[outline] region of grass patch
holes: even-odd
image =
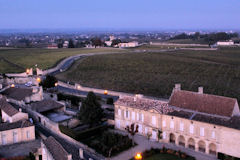
[[[33,65],[38,64],[38,67],[42,69],[47,69],[52,67],[56,65],[61,60],[67,57],[79,54],[87,53],[108,52],[118,52],[122,50],[111,48],[107,48],[87,49],[83,48],[65,49],[57,49],[53,50],[49,49],[36,49],[28,48],[26,49],[1,49],[0,51],[0,73],[22,72],[24,72],[25,68],[29,68],[35,66]],[[7,63],[2,60],[2,58],[7,60],[10,62],[7,66],[5,63]],[[23,68],[17,67],[15,66],[20,66]]]
[[[238,98],[240,101],[240,90],[239,86],[240,80],[240,48],[225,48],[215,51],[192,51],[182,50],[173,52],[157,53],[144,53],[109,55],[101,55],[88,57],[82,61],[76,62],[71,69],[56,76],[59,78],[67,80],[87,86],[97,88],[126,92],[146,95],[165,98],[169,98],[175,83],[181,83],[183,89],[187,90],[196,91],[199,86],[204,86],[204,93],[209,93],[219,95]]]

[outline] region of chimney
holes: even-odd
[[[203,87],[198,87],[198,92],[199,94],[203,94]]]
[[[181,84],[175,84],[175,88],[173,89],[177,90],[181,90]]]

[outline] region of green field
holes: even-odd
[[[190,51],[184,50],[172,52],[158,53],[140,53],[130,54],[132,53],[113,55],[99,55],[86,58],[85,60],[76,62],[69,71],[57,75],[58,78],[79,83],[86,86],[125,92],[142,94],[152,96],[167,98],[170,96],[175,83],[181,83],[183,89],[196,91],[199,86],[204,86],[204,92],[209,93],[238,98],[240,101],[240,48],[225,48],[217,51]]]
[[[104,52],[117,52],[121,50],[117,49],[109,48],[87,49],[81,49],[78,48],[74,49],[57,49],[53,50],[49,49],[0,49],[0,73],[22,72],[27,68],[33,67],[36,64],[38,64],[38,67],[43,69],[47,69],[52,67],[53,66],[58,62],[63,59],[69,56],[75,55],[83,53]]]

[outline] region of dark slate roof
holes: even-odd
[[[162,102],[164,101],[157,100],[146,98],[138,98],[135,100],[134,101],[134,97],[127,96],[125,97],[120,98],[114,103],[117,105],[129,107],[144,110],[149,110],[153,109],[157,111],[157,112],[161,114],[163,113],[165,114],[173,110],[169,107],[167,103],[168,102]]]
[[[32,106],[31,104],[33,110],[34,110],[41,113],[42,112],[50,111],[51,110],[58,109],[64,107],[64,105],[53,100],[49,99],[45,100],[47,99],[34,103],[32,103]]]
[[[168,115],[172,116],[176,116],[177,117],[189,119],[193,114],[193,113],[185,111],[178,111],[174,110],[173,112],[169,112]]]
[[[0,126],[0,131],[4,131],[18,128],[24,128],[32,126],[35,126],[33,124],[26,120],[22,121],[18,121],[13,123],[1,123]]]
[[[169,101],[169,105],[181,108],[210,114],[230,117],[232,116],[234,107],[237,102],[237,99],[220,96],[213,95],[207,94],[200,94],[196,92],[187,91],[179,90],[174,90],[172,96],[171,96]]]
[[[32,88],[9,88],[7,89],[3,92],[1,93],[5,95],[6,95],[6,96],[11,98],[14,99],[21,101],[21,100],[25,100],[25,98],[31,96],[32,94]]]
[[[0,100],[0,109],[4,111],[7,115],[12,116],[18,113],[19,111],[13,107],[13,106],[6,101],[7,100],[3,98],[1,99]]]
[[[60,143],[55,140],[55,139],[51,136],[49,137],[45,140],[43,140],[43,142],[48,150],[51,154],[55,160],[67,160],[68,158],[68,154],[65,150],[61,145]]]

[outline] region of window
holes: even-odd
[[[145,135],[149,134],[148,133],[148,129],[149,128],[145,127]]]
[[[116,127],[119,128],[120,128],[120,120],[116,120]]]
[[[138,124],[139,128],[138,129],[139,133],[142,133],[142,125]]]
[[[118,109],[118,116],[121,117],[121,109]]]
[[[152,123],[155,127],[156,125],[156,117],[154,116],[152,116]]]
[[[166,139],[166,132],[163,132],[163,139]]]
[[[212,131],[212,134],[211,136],[214,140],[216,136],[215,134],[215,131]]]
[[[132,112],[132,120],[135,121],[135,112]]]
[[[180,129],[179,127],[180,131],[184,131],[184,124],[182,123],[180,123]]]
[[[152,131],[152,138],[156,140],[157,138],[157,132],[153,130]]]
[[[204,136],[204,128],[201,127],[200,130],[200,136]]]
[[[7,142],[6,135],[4,134],[3,133],[1,137],[2,139],[2,145],[5,145]]]
[[[126,112],[126,118],[130,117],[128,115],[129,113],[127,109]]]
[[[170,128],[173,129],[174,129],[174,121],[172,119],[170,123]]]
[[[30,139],[30,131],[26,131],[27,140],[28,139]]]
[[[13,131],[13,142],[16,143],[17,143],[18,139],[17,134],[17,132]]]
[[[137,121],[141,120],[139,118],[139,113],[137,113]]]
[[[145,114],[141,113],[141,121],[144,122],[144,115]]]
[[[167,121],[163,120],[162,125],[164,127],[166,127],[166,122]]]
[[[189,131],[192,135],[194,132],[194,127],[191,123]]]

